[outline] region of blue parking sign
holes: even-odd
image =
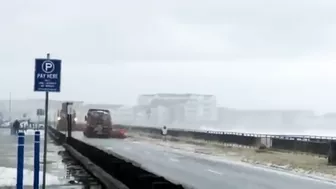
[[[47,92],[60,92],[61,78],[61,60],[55,59],[36,59],[35,62],[34,89],[35,92],[42,92],[40,91]]]

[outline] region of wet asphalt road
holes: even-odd
[[[48,140],[47,153],[47,181],[48,189],[64,188],[83,189],[97,189],[101,188],[95,179],[94,179],[76,163],[72,159],[68,154],[64,152],[64,148],[56,145],[50,140]],[[9,129],[1,128],[0,133],[0,188],[15,188],[16,171],[17,163],[17,137],[10,135]],[[33,170],[34,160],[33,153],[34,149],[33,144],[34,140],[33,135],[25,135],[25,141],[24,180],[25,188],[29,189],[33,183]],[[40,165],[40,171],[43,171],[43,145],[41,144]],[[40,172],[40,183],[42,183],[42,172]],[[40,139],[43,144],[44,140]]]
[[[289,173],[265,169],[249,166],[242,164],[234,163],[227,161],[219,161],[212,159],[201,158],[196,154],[181,153],[177,152],[172,149],[147,142],[128,139],[123,140],[119,139],[90,139],[83,137],[82,133],[74,133],[73,136],[88,143],[99,146],[117,153],[139,163],[144,167],[154,172],[172,180],[189,185],[195,188],[204,189],[277,189],[289,188],[302,189],[336,189],[336,185],[328,182],[324,182],[312,179],[294,175]]]

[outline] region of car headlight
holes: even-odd
[[[75,122],[78,122],[76,121],[78,120],[76,116],[74,119]]]
[[[60,119],[61,121],[61,117],[57,117],[58,122]]]

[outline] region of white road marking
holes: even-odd
[[[223,173],[209,169],[207,171],[218,175],[222,175]]]
[[[174,158],[169,158],[169,160],[175,162],[179,162],[179,160]]]
[[[132,147],[124,147],[125,150],[129,151],[131,148]]]

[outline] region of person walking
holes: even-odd
[[[162,136],[163,134],[163,140],[166,141],[166,139],[168,130],[169,129],[165,126],[164,125],[161,131]]]
[[[16,119],[13,124],[14,133],[17,134],[19,132],[20,126],[20,122]]]

